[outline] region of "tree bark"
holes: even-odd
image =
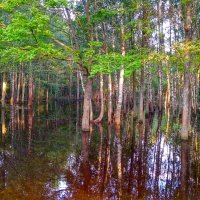
[[[117,107],[118,94],[118,90],[119,92],[118,87],[118,75],[116,69],[114,72],[114,93],[115,95],[114,96],[116,105]],[[112,47],[113,53],[115,50],[115,43],[116,41],[115,36],[114,21],[113,19],[112,22],[113,27],[112,32]]]
[[[162,102],[163,104],[162,95],[163,97],[162,90],[162,69],[161,65],[163,64],[160,63],[158,67],[158,77],[159,81],[158,92],[158,109],[160,113],[162,110]]]
[[[144,63],[142,67],[141,66],[140,83],[140,89],[139,100],[140,98],[139,103],[139,123],[143,123],[144,115]],[[143,13],[142,20],[143,18],[142,36],[142,40],[141,47],[145,49],[147,47],[148,43],[148,37],[147,33],[146,28],[148,25],[147,21],[148,19],[148,15],[146,7],[147,6],[145,1],[143,1]]]
[[[70,71],[69,74],[70,72],[69,77],[69,99],[71,102],[72,98],[72,75]]]
[[[167,71],[167,89],[166,93],[165,106],[165,113],[167,113],[167,110],[170,109],[171,92],[170,79],[171,81],[170,72],[168,68]]]
[[[76,79],[77,83],[77,94],[76,99],[79,100],[80,98],[80,86],[79,81],[80,83],[79,78],[80,80],[79,76],[79,72],[77,71],[76,75],[77,81]]]
[[[102,121],[104,114],[104,100],[103,85],[103,76],[101,73],[100,78],[100,92],[101,106],[100,114],[98,118],[93,121],[96,123],[100,123]]]
[[[85,90],[84,99],[83,111],[82,122],[82,131],[90,131],[90,122],[91,118],[90,120],[91,105],[92,89],[92,82],[91,78],[87,77],[87,81]]]
[[[120,73],[119,82],[118,98],[117,105],[115,113],[115,123],[116,127],[120,128],[121,116],[121,110],[123,98],[123,93],[124,77],[124,65],[121,65]],[[124,27],[123,20],[122,18],[121,25],[121,40],[122,38],[121,46],[121,50],[122,56],[125,56],[125,40],[124,36],[125,32]]]
[[[103,81],[103,76],[104,75],[100,74],[100,91],[101,105],[101,109],[99,117],[94,121],[97,123],[98,123],[102,121],[103,120],[104,112],[104,96],[103,87],[104,79]],[[107,38],[106,27],[105,23],[102,23],[103,36],[104,44],[104,51],[106,55],[108,53],[107,48]],[[98,34],[96,30],[96,38],[98,42]]]
[[[1,100],[2,108],[6,107],[5,106],[6,91],[7,84],[6,79],[6,75],[4,71],[3,75],[2,84],[2,96]]]
[[[48,110],[49,98],[49,91],[47,87],[46,92],[46,111],[48,114]]]
[[[48,88],[49,82],[49,73],[47,76],[47,87],[45,92],[46,94],[45,93],[46,101],[46,111],[48,114],[49,100],[49,86]]]
[[[33,103],[33,79],[32,75],[30,75],[29,80],[29,85],[28,98],[28,106],[31,107]]]
[[[140,80],[140,87],[139,100],[140,98],[139,103],[139,123],[143,123],[144,113],[144,105],[143,107],[144,101],[144,69],[143,65],[141,69]]]
[[[20,91],[21,83],[21,73],[19,72],[17,86],[17,96],[16,103],[19,104]]]
[[[133,95],[132,93],[133,103],[133,114],[135,117],[136,107],[136,72],[133,72],[132,77],[132,83],[133,81],[132,86],[132,91]]]
[[[22,104],[24,104],[25,98],[25,90],[26,82],[24,72],[22,72],[22,79],[21,77],[22,83]]]
[[[190,70],[189,72],[190,64],[190,59],[189,50],[187,47],[188,44],[186,44],[185,54],[186,62],[184,66],[184,77],[183,96],[183,101],[182,120],[181,139],[186,140],[188,139],[190,122],[190,111],[191,107],[190,102]],[[191,14],[192,10],[191,6],[191,2],[189,2],[186,6],[186,11],[185,28],[184,26],[185,31],[185,35],[186,43],[190,41],[191,37]]]
[[[152,77],[150,76],[152,76],[150,71],[148,71],[146,75],[147,77],[147,97],[146,108],[146,112],[147,114],[151,114],[153,113],[153,109],[152,94],[152,85],[151,80],[152,82]]]
[[[117,106],[115,113],[115,122],[116,126],[120,126],[121,118],[121,110],[123,98],[123,92],[124,76],[124,66],[121,66],[119,81],[119,88]]]
[[[199,106],[199,91],[200,77],[200,70],[198,70],[198,72],[196,76],[197,81],[196,82],[196,90],[195,95],[196,93],[195,102],[195,110],[196,114]]]
[[[113,110],[112,105],[112,81],[110,73],[108,76],[108,123],[111,124],[112,122],[112,114]]]
[[[10,105],[12,106],[14,103],[14,92],[15,88],[14,83],[14,72],[11,72],[10,80],[11,84],[11,92]]]
[[[163,11],[162,9],[163,7],[162,2],[163,4],[162,0],[158,0],[157,3],[158,20],[158,50],[161,54],[164,50],[164,46],[163,23],[163,19],[162,15]],[[159,82],[158,91],[158,108],[159,112],[162,112],[163,97],[162,90],[163,89],[162,86],[163,73],[162,72],[162,61],[160,61],[158,65],[158,78]]]

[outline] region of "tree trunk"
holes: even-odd
[[[172,114],[174,117],[175,113],[175,109],[176,105],[175,107],[176,102],[175,104],[176,94],[176,83],[175,79],[176,77],[172,75],[172,71],[171,73],[171,79],[170,80],[171,84],[170,82],[171,90],[171,96],[172,110]]]
[[[93,121],[93,113],[92,100],[92,95],[91,93],[90,106],[90,122]],[[93,126],[92,128],[92,123],[90,123],[90,132],[92,132],[93,128],[92,130]]]
[[[90,122],[91,118],[90,120],[91,105],[92,89],[92,82],[91,78],[87,77],[87,81],[85,90],[84,99],[83,111],[82,122],[82,131],[90,131]]]
[[[49,100],[49,91],[47,87],[46,92],[46,111],[48,114],[48,110]]]
[[[161,62],[158,67],[158,77],[159,81],[158,92],[158,109],[160,113],[162,110],[162,94],[163,96],[162,91],[162,71]]]
[[[70,71],[69,80],[69,99],[71,102],[72,98],[72,75]]]
[[[121,117],[121,110],[123,98],[123,93],[124,77],[124,65],[121,65],[120,73],[119,82],[118,98],[117,105],[115,113],[115,124],[118,129],[120,127]],[[122,56],[125,56],[125,44],[124,33],[125,35],[124,29],[123,20],[122,18],[121,25],[121,37],[122,41],[121,46],[121,50]]]
[[[121,116],[121,110],[123,98],[123,92],[124,76],[124,66],[121,66],[119,81],[119,89],[118,96],[117,107],[115,113],[115,122],[116,126],[120,126]]]
[[[7,84],[6,79],[6,75],[4,71],[3,75],[2,86],[2,99],[1,97],[2,108],[6,107],[5,106],[5,104],[6,90]]]
[[[48,88],[49,80],[49,73],[47,76],[47,82],[46,95],[45,93],[46,99],[46,111],[48,114],[49,100],[49,86]]]
[[[104,101],[103,86],[103,76],[101,73],[100,78],[100,91],[101,105],[101,109],[100,114],[98,118],[93,121],[96,123],[98,123],[102,121],[104,114]]]
[[[161,54],[164,50],[164,43],[163,26],[163,15],[162,17],[163,12],[162,7],[163,9],[163,2],[162,0],[158,0],[157,3],[158,20],[158,50]],[[163,61],[159,62],[158,67],[158,78],[159,82],[158,91],[158,108],[159,112],[162,112],[163,95],[162,92],[162,81],[163,77],[162,70],[162,62]]]
[[[112,122],[112,111],[113,113],[112,104],[112,81],[110,73],[108,76],[108,123],[111,124]]]
[[[167,113],[167,110],[170,109],[171,92],[170,81],[171,77],[170,76],[170,72],[168,68],[167,70],[167,89],[166,93],[165,106],[165,113]]]
[[[19,104],[20,91],[21,83],[21,73],[19,72],[17,86],[17,96],[16,103]]]
[[[188,138],[190,122],[190,111],[191,107],[190,102],[190,74],[189,70],[190,66],[190,59],[189,50],[186,46],[185,52],[186,64],[185,62],[184,69],[184,77],[183,96],[183,105],[182,118],[182,122],[181,137],[183,140],[187,140]],[[184,30],[185,28],[185,34],[186,42],[189,42],[191,38],[191,2],[189,2],[186,6],[186,16],[185,25]]]
[[[147,104],[146,108],[147,106],[146,110],[147,108],[147,114],[148,112],[151,116],[153,113],[153,105],[152,90],[152,76],[151,72],[147,72],[147,103],[145,104]]]
[[[143,109],[144,105],[143,107],[144,101],[144,67],[141,68],[140,83],[140,89],[139,100],[140,98],[139,103],[139,123],[143,123],[144,113],[144,107]]]
[[[198,70],[198,74],[196,76],[197,81],[196,82],[196,90],[195,95],[196,93],[195,102],[195,110],[196,114],[199,106],[199,91],[200,77],[200,70]]]
[[[76,75],[77,75],[76,79],[77,77],[77,97],[76,97],[78,101],[80,98],[80,86],[79,81],[80,83],[79,78],[79,72],[78,70]]]
[[[187,140],[188,138],[189,126],[190,118],[189,120],[189,116],[190,110],[189,112],[190,106],[190,99],[189,101],[190,95],[190,90],[189,92],[190,85],[189,87],[190,83],[190,78],[189,73],[190,72],[186,71],[184,73],[184,79],[183,96],[183,103],[182,120],[182,125],[181,134],[181,138]],[[188,64],[189,66],[189,63]]]
[[[132,87],[132,91],[133,95],[132,93],[133,103],[133,114],[135,117],[136,107],[136,90],[135,92],[136,88],[136,72],[133,72],[132,79],[133,82]]]
[[[117,71],[114,71],[114,86],[115,92],[114,90],[115,94],[114,96],[115,98],[115,102],[117,107],[118,97],[119,90],[118,79],[118,75]]]
[[[21,77],[22,83],[22,104],[24,104],[25,98],[25,88],[26,84],[24,72],[22,72],[22,79]]]
[[[118,75],[116,69],[114,72],[114,92],[115,96],[114,94],[116,105],[117,107],[118,92]],[[113,53],[115,50],[115,41],[116,43],[115,34],[115,30],[113,27],[112,32],[112,47]],[[112,21],[112,25],[115,26],[114,23],[113,19]]]
[[[14,72],[11,72],[10,80],[11,84],[11,92],[10,105],[13,105],[14,103],[14,89],[15,91],[14,82]]]
[[[124,117],[126,115],[127,111],[127,100],[128,96],[127,98],[128,94],[127,95],[128,91],[127,92],[128,88],[126,87],[126,83],[123,85],[125,85],[123,91],[123,97],[124,95],[123,102],[123,111]]]
[[[29,78],[29,85],[28,98],[28,105],[29,107],[32,106],[33,102],[33,81],[32,74]]]
[[[140,89],[139,100],[140,98],[139,103],[139,123],[143,123],[144,113],[144,63],[142,67],[141,66],[140,83]],[[148,15],[146,6],[147,6],[143,0],[143,18],[142,16],[143,20],[142,35],[142,40],[141,47],[145,49],[147,47],[148,43],[148,35],[146,29],[148,25]]]

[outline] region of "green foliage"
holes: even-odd
[[[43,42],[44,39],[48,37],[52,37],[53,34],[48,30],[49,18],[47,15],[42,15],[37,8],[32,8],[29,13],[25,13],[17,12],[14,14],[10,24],[5,28],[3,30],[2,37],[1,35],[2,39],[3,40],[17,44],[20,42],[20,46],[21,45],[28,43],[36,44],[40,42]]]
[[[147,59],[145,60],[148,62],[154,62],[152,63],[157,64],[164,61],[167,62],[169,60],[169,56],[167,54],[160,52],[162,53],[158,53],[154,52],[150,54],[149,54]]]
[[[3,1],[0,5],[0,7],[4,9],[6,11],[12,11],[18,7],[24,5],[24,4],[28,4],[34,1],[31,0],[7,0]]]
[[[68,3],[67,0],[47,0],[46,2],[46,6],[55,7],[67,6]]]
[[[2,45],[0,46],[1,62],[3,63],[16,62],[14,63],[20,62],[20,63],[24,62],[28,62],[32,61],[36,59],[63,58],[63,52],[55,48],[54,43],[50,40],[53,38],[53,34],[50,29],[50,17],[46,14],[34,4],[30,7],[24,7],[20,11],[20,3],[27,3],[30,1],[22,1],[18,2],[18,4],[14,1],[5,1],[4,4],[9,6],[11,5],[18,6],[18,10],[11,15],[10,23],[2,27],[0,31],[1,32],[0,39]]]
[[[116,70],[120,70],[121,66],[124,66],[126,76],[130,76],[135,70],[139,69],[142,64],[142,56],[138,54],[139,55],[134,55],[128,54],[125,56],[124,56],[119,53],[110,53],[108,54],[102,54],[104,55],[97,54],[94,59],[95,63],[95,64],[92,65],[91,76],[93,76],[99,73],[104,74],[108,74],[113,72]]]
[[[180,1],[182,5],[187,6],[188,4],[193,2],[193,0],[182,0]]]
[[[106,21],[107,20],[112,18],[112,17],[117,15],[117,11],[115,10],[109,9],[105,9],[101,8],[103,9],[98,10],[96,13],[91,16],[91,19],[93,23]]]
[[[191,71],[199,68],[200,58],[200,40],[195,40],[195,41],[184,43],[185,42],[180,43],[176,43],[174,46],[174,49],[175,53],[171,55],[170,56],[170,62],[177,65],[179,70],[182,71],[184,70],[184,65],[186,62],[190,62],[190,66],[192,66],[190,69]],[[188,54],[190,54],[189,59],[188,61],[188,57],[185,55]]]

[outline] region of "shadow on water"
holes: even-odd
[[[1,110],[0,167],[0,199],[29,199],[33,200],[86,199],[166,199],[199,199],[200,193],[200,185],[199,181],[200,175],[199,130],[197,115],[193,121],[191,135],[189,141],[180,141],[179,134],[180,127],[179,120],[171,117],[169,111],[166,115],[160,113],[153,115],[147,115],[143,124],[138,123],[136,117],[131,114],[127,114],[120,130],[105,123],[93,126],[93,133],[81,132],[81,104],[49,104],[48,110],[44,104],[33,108],[18,107],[11,106]]]

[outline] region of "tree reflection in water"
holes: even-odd
[[[168,112],[166,118],[160,114],[150,115],[146,115],[145,119],[143,124],[138,124],[137,117],[127,114],[120,130],[106,124],[93,125],[93,129],[92,133],[80,132],[80,123],[79,104],[73,105],[70,109],[68,105],[52,105],[49,103],[48,115],[46,112],[45,106],[37,110],[38,114],[34,116],[35,108],[15,107],[11,106],[10,109],[1,109],[1,134],[0,179],[0,199],[51,199],[149,199],[198,199],[200,192],[200,185],[199,181],[200,175],[199,140],[198,118],[195,117],[191,137],[189,141],[181,141],[178,136],[179,126],[176,119],[171,119]]]
[[[91,177],[90,167],[89,160],[89,132],[82,132],[82,165],[83,181],[82,179],[83,184],[81,185],[83,185],[83,189],[85,193],[86,196],[89,192],[89,184]]]
[[[118,195],[118,199],[121,199],[122,197],[122,149],[120,135],[120,129],[118,128],[116,128],[115,133],[116,140],[117,150],[117,169],[118,189],[117,187]]]
[[[189,172],[188,168],[189,164],[189,154],[188,154],[189,152],[188,141],[182,141],[181,144],[181,199],[184,200],[188,199],[188,184]]]
[[[2,108],[1,111],[1,125],[2,141],[2,150],[0,160],[1,158],[0,162],[1,178],[0,186],[0,190],[3,191],[6,187],[6,145],[5,147],[6,143],[6,136],[7,132],[5,116],[5,108]]]

